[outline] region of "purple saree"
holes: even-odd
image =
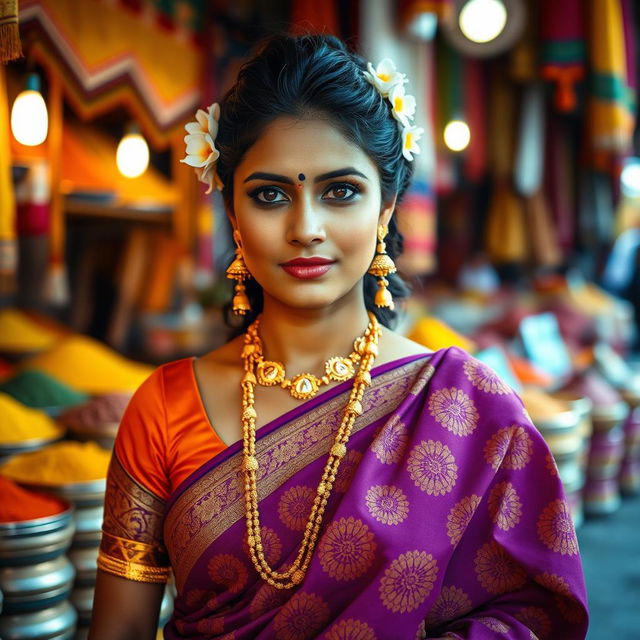
[[[461,638],[544,638],[569,640],[584,638],[587,626],[586,597],[576,537],[554,463],[544,441],[530,422],[520,400],[490,370],[460,350],[452,347],[425,357],[406,358],[373,369],[373,381],[364,398],[364,414],[357,420],[326,511],[322,533],[303,583],[295,590],[279,590],[260,580],[248,556],[240,466],[241,443],[234,444],[191,475],[174,492],[165,506],[164,540],[175,575],[178,595],[173,616],[164,631],[166,640],[188,638],[372,640],[446,637]],[[257,455],[261,466],[258,481],[263,544],[267,561],[275,568],[285,567],[295,556],[322,471],[352,382],[346,382],[320,395],[258,430]]]

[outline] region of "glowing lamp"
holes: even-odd
[[[48,131],[48,114],[46,105],[40,90],[40,80],[38,74],[32,73],[27,76],[26,89],[17,96],[11,109],[11,130],[16,140],[20,143],[27,146],[36,146],[42,143],[46,139]]]
[[[507,11],[504,3],[500,0],[468,0],[461,10],[458,19],[460,29],[464,36],[473,42],[482,43],[490,42],[496,38],[501,34],[505,27],[507,22]]]
[[[635,198],[640,196],[640,158],[636,157],[631,157],[626,159],[620,176],[622,193],[623,192],[626,196]]]
[[[469,144],[471,136],[469,127],[466,122],[459,120],[451,120],[446,126],[444,130],[444,140],[447,147],[452,151],[459,152],[465,149]]]
[[[116,161],[118,169],[122,175],[128,178],[134,178],[139,176],[145,172],[149,163],[149,149],[145,139],[136,128],[131,127],[118,144],[116,156]]]

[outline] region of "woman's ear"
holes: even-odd
[[[379,225],[388,226],[392,215],[395,209],[397,197],[395,193],[392,199],[386,203],[384,203],[379,216]]]
[[[230,224],[232,228],[232,231],[234,238],[238,235],[238,226],[236,217],[232,210],[226,209],[226,214]]]

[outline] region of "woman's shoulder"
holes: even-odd
[[[382,332],[382,337],[379,344],[379,355],[376,364],[381,364],[406,357],[417,355],[425,355],[432,354],[433,351],[414,341],[390,329],[383,327]]]

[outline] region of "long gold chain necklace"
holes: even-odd
[[[301,583],[309,566],[318,537],[324,514],[340,463],[346,454],[346,447],[356,418],[363,413],[362,400],[365,390],[371,383],[370,371],[378,353],[378,345],[381,329],[374,315],[369,312],[369,323],[363,335],[354,342],[354,349],[359,357],[359,366],[347,405],[322,475],[305,529],[302,542],[296,558],[289,568],[280,572],[271,568],[265,558],[261,535],[258,505],[257,474],[259,467],[255,449],[256,413],[254,392],[257,381],[255,370],[262,357],[261,345],[256,342],[258,318],[247,331],[242,355],[245,371],[241,384],[242,396],[243,462],[247,533],[251,560],[259,575],[271,585],[279,589],[291,588]]]
[[[264,359],[261,340],[258,334],[258,322],[249,326],[248,333],[254,348],[253,356],[257,383],[263,386],[274,386],[279,385],[283,388],[288,390],[291,396],[300,400],[310,399],[317,394],[321,386],[329,384],[333,381],[346,381],[355,375],[356,367],[362,357],[357,348],[363,338],[357,338],[354,342],[353,349],[348,357],[333,357],[327,360],[324,365],[325,373],[321,378],[309,373],[298,374],[292,379],[287,378],[284,366],[280,362]]]

